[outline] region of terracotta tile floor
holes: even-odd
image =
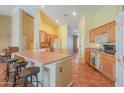
[[[73,68],[72,66],[73,70],[73,78],[72,76],[74,83],[73,87],[112,87],[114,86],[113,82],[97,71],[93,68],[86,64],[85,64],[83,60],[78,58],[78,55],[74,55],[73,64]],[[11,77],[10,82],[6,83],[4,80],[5,74],[3,71],[5,71],[5,64],[0,64],[0,87],[10,87],[12,86],[11,79],[12,79]],[[23,84],[18,84],[17,87],[21,87],[22,85]],[[17,81],[20,82],[20,80]]]
[[[90,66],[84,63],[83,59],[79,59],[77,55],[74,55],[73,66],[73,77],[72,77],[74,82],[74,86],[77,87],[114,87],[114,83],[99,72]]]

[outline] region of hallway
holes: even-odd
[[[74,85],[72,86],[77,87],[114,87],[114,86],[113,82],[97,71],[95,69],[84,63],[82,59],[79,59],[77,55],[74,55],[73,65],[72,69],[73,67],[72,71],[73,69],[73,78],[72,76],[74,83]]]

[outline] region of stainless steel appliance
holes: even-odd
[[[53,52],[60,52],[61,54],[62,50],[62,41],[59,39],[53,39],[53,41],[52,39],[50,43],[50,47],[52,51]]]
[[[109,45],[105,44],[107,45],[103,45],[104,51],[106,53],[113,55],[115,54],[115,45]]]
[[[93,52],[91,52],[91,60],[90,65],[97,69],[98,70],[100,70],[100,58],[101,54]]]

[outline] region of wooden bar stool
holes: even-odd
[[[34,67],[36,66],[32,67],[26,68],[22,71],[21,76],[22,77],[24,78],[24,82],[23,86],[26,87],[27,87],[27,83],[28,77],[30,77],[35,76],[36,80],[35,83],[36,81],[36,86],[37,88],[39,83],[37,74],[40,72],[40,68],[38,67]]]
[[[16,76],[20,77],[19,76],[19,69],[21,74],[21,69],[22,67],[25,68],[25,66],[29,63],[23,60],[20,60],[18,61],[14,64],[14,74],[13,87],[15,87],[16,83]]]
[[[6,75],[5,80],[8,82],[10,74],[10,65],[17,62],[19,59],[15,58],[11,58],[11,59],[4,60],[4,61],[6,64]]]

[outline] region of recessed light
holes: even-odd
[[[44,5],[40,6],[43,8],[44,8]]]
[[[56,23],[58,23],[58,20],[56,20]]]
[[[76,12],[73,12],[72,15],[75,16],[76,14]]]

